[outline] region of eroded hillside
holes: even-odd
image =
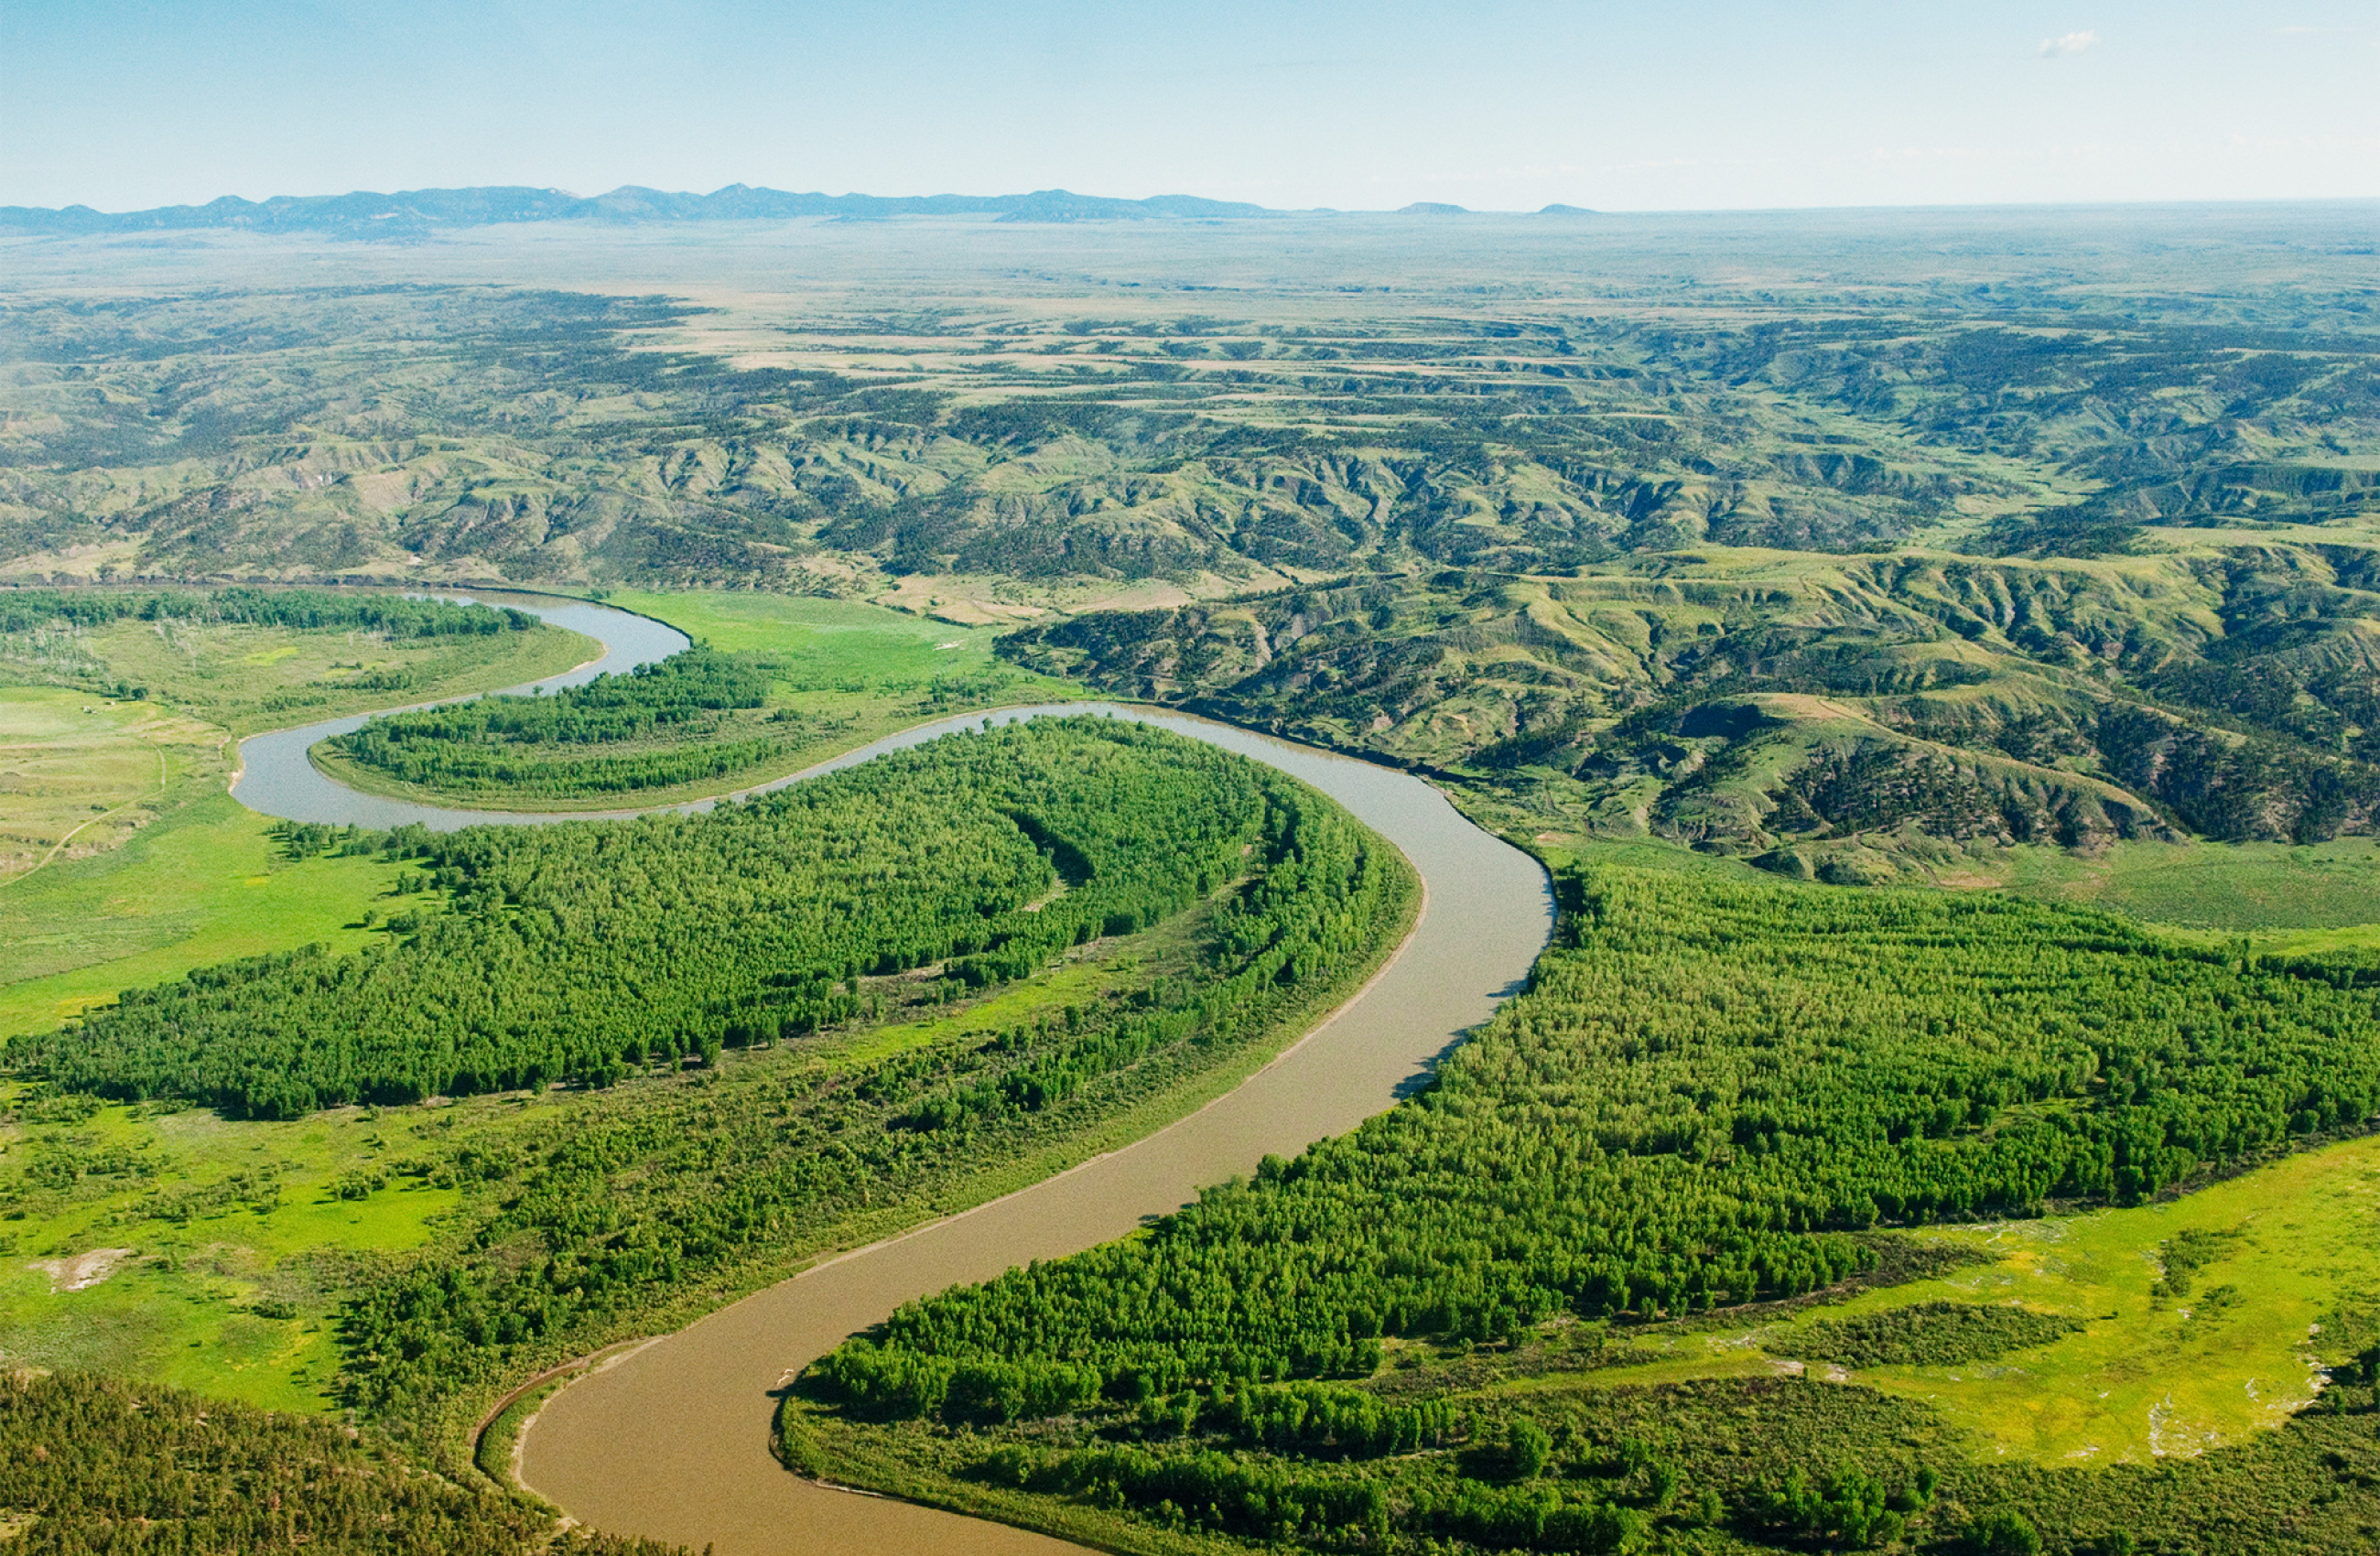
[[[2374,744],[2374,607],[2367,535],[2320,530],[2249,541],[2220,532],[2175,534],[2159,552],[2094,559],[1981,558],[1921,550],[1844,557],[1702,545],[1555,577],[1450,569],[1155,611],[1095,613],[1013,635],[1005,650],[1026,664],[1317,741],[1453,772],[1524,793],[1534,808],[1600,834],[1658,834],[1791,872],[1862,880],[1896,868],[1884,855],[1949,857],[1939,845],[2048,843],[2088,850],[2120,838],[2180,835],[2308,842],[2372,830],[2380,792]]]

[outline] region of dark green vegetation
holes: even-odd
[[[1077,723],[955,736],[754,801],[697,816],[391,836],[385,846],[449,896],[450,911],[395,915],[384,945],[346,958],[307,952],[200,970],[179,983],[135,991],[62,1033],[12,1042],[10,1063],[62,1087],[123,1098],[180,1097],[255,1117],[285,1117],[347,1101],[397,1103],[568,1079],[609,1086],[626,1069],[807,1033],[849,1020],[861,1007],[860,979],[938,964],[953,990],[1020,979],[1068,947],[1104,934],[1128,934],[1179,911],[1240,872],[1244,849],[1261,845],[1269,869],[1330,846],[1305,833],[1317,828],[1352,859],[1323,808],[1252,764],[1134,725]],[[1273,955],[1305,881],[1293,867],[1244,906],[1231,953],[1290,981],[1328,963],[1352,931],[1318,924]],[[1181,1033],[1216,1012],[1176,1013],[1209,991],[1185,988],[1164,1015]]]
[[[614,793],[670,787],[745,770],[783,753],[788,743],[782,735],[736,739],[727,733],[728,713],[762,708],[769,696],[769,666],[696,646],[658,663],[548,695],[484,698],[455,706],[388,715],[327,743],[332,750],[360,766],[404,783],[455,793],[499,791],[528,795]],[[797,720],[789,711],[776,715],[779,725]]]
[[[1698,1463],[1779,1390],[1796,1413],[1923,1411],[1791,1384],[1697,1384],[1644,1396],[1575,1392],[1485,1398],[1406,1375],[1432,1348],[1519,1350],[1547,1323],[1637,1321],[1808,1293],[1906,1257],[1890,1228],[1951,1218],[2034,1215],[2051,1203],[2126,1203],[2311,1138],[2361,1128],[2380,1104],[2380,1011],[2336,968],[2188,950],[2110,918],[1992,898],[1853,893],[1647,872],[1592,869],[1565,879],[1565,930],[1523,996],[1441,1065],[1432,1089],[1356,1131],[1215,1192],[1142,1236],[912,1305],[815,1366],[785,1427],[796,1461],[942,1498],[956,1480],[1053,1493],[1146,1521],[1330,1549],[1413,1548],[1433,1535],[1481,1549],[1610,1550],[1716,1526],[1755,1543],[1889,1544],[1925,1512],[1894,1428],[1802,1441],[1767,1479]],[[2046,1343],[2074,1326],[2019,1312],[1917,1308],[1818,1330],[1821,1355],[1938,1361]],[[2010,1472],[1960,1469],[1961,1505],[2042,1510],[2041,1493]],[[2137,1494],[2131,1476],[2075,1474],[2053,1484],[2094,1520]],[[1942,1431],[1926,1430],[1934,1472],[1952,1473]],[[2090,1533],[2079,1511],[2054,1530],[2067,1542]],[[1691,1454],[1656,1442],[1708,1433]],[[1627,1416],[1675,1415],[1658,1434]]]
[[[1945,1365],[1992,1359],[2010,1352],[2033,1349],[2083,1328],[2079,1321],[2058,1316],[2035,1313],[2014,1306],[1988,1307],[1960,1303],[1934,1302],[1843,1319],[1822,1319],[1811,1326],[1810,1338],[1801,1343],[1811,1357],[1857,1368],[1890,1365]]]
[[[1029,799],[1044,808],[992,822],[1031,832],[1007,884],[978,867],[973,889],[1005,903],[1047,885],[1050,850],[1077,883],[1037,910],[965,905],[966,929],[888,918],[872,948],[839,950],[845,991],[820,995],[797,1015],[757,1002],[729,1022],[730,1035],[753,1041],[764,1017],[787,1033],[853,1015],[866,975],[894,976],[949,955],[936,978],[868,991],[868,1003],[934,1003],[1027,972],[1069,943],[1131,935],[1229,883],[1187,952],[1113,998],[1026,1011],[1001,1027],[960,1027],[930,1041],[832,1064],[723,1072],[719,1083],[600,1121],[577,1117],[492,1160],[465,1150],[443,1172],[502,1183],[496,1210],[462,1249],[418,1265],[358,1296],[342,1323],[350,1400],[385,1416],[501,1375],[514,1354],[619,1320],[773,1246],[816,1244],[856,1218],[912,1215],[979,1176],[1223,1063],[1376,960],[1399,923],[1405,876],[1324,802],[1253,765],[1134,726],[1031,725],[924,747],[873,799],[916,791],[920,816]],[[866,893],[901,902],[899,879],[887,870]],[[946,867],[962,859],[964,834],[935,840]],[[549,1252],[524,1269],[514,1253],[526,1236]],[[960,793],[969,777],[1007,796]]]
[[[392,639],[485,635],[534,629],[536,618],[521,611],[380,593],[355,593],[301,589],[228,588],[202,592],[30,589],[0,591],[0,634],[27,633],[58,622],[86,628],[131,618],[150,623],[169,618],[203,625],[226,623],[310,629],[362,628]]]
[[[427,1552],[524,1553],[551,1550],[578,1556],[666,1556],[664,1547],[579,1530],[554,1543],[550,1521],[509,1497],[422,1474],[378,1444],[330,1421],[264,1412],[171,1389],[77,1376],[0,1374],[0,1540],[27,1556],[85,1556],[126,1552],[307,1551],[348,1556]]]
[[[2310,1414],[2250,1445],[2177,1463],[2080,1470],[1972,1463],[1966,1444],[1923,1404],[1839,1385],[1775,1377],[1609,1391],[1587,1385],[1488,1392],[1463,1402],[1457,1446],[1387,1460],[1358,1458],[1328,1444],[1302,1452],[1237,1448],[1223,1423],[1199,1430],[1205,1449],[1149,1449],[1126,1432],[1060,1448],[1040,1436],[987,1454],[969,1439],[908,1432],[888,1449],[868,1443],[831,1461],[838,1480],[852,1473],[972,1512],[1054,1529],[1101,1549],[1138,1553],[1199,1550],[1712,1552],[1922,1550],[1952,1556],[2192,1551],[2227,1555],[2368,1551],[2380,1499],[2371,1389],[2342,1387],[2338,1410]],[[1476,1382],[1477,1371],[1426,1361],[1393,1380],[1418,1390]]]

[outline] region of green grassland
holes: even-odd
[[[369,908],[386,909],[398,866],[374,856],[291,859],[269,831],[271,822],[219,792],[192,795],[110,855],[53,867],[0,892],[0,1033],[44,1030],[127,988],[171,979],[198,966],[321,942],[335,950],[352,950],[366,942],[361,918]]]
[[[237,735],[384,704],[393,698],[461,695],[547,675],[592,656],[588,639],[556,628],[390,643],[361,634],[165,620],[0,636],[0,677],[72,683],[0,687],[0,767],[15,774],[0,793],[0,825],[22,843],[19,867],[0,881],[0,1029],[14,1033],[49,1027],[127,986],[176,976],[193,966],[320,941],[346,948],[361,942],[360,916],[394,878],[395,868],[369,858],[287,859],[269,833],[270,821],[240,807],[225,794]],[[401,675],[406,690],[341,687],[360,665]],[[142,699],[99,697],[90,687],[140,686]]]
[[[27,1202],[19,1178],[0,1232],[10,1257],[0,1267],[0,1344],[10,1365],[81,1368],[153,1380],[275,1409],[322,1409],[336,1364],[331,1313],[346,1262],[362,1253],[401,1253],[426,1244],[460,1193],[406,1180],[360,1200],[340,1199],[334,1185],[346,1174],[369,1174],[413,1142],[409,1121],[345,1110],[285,1126],[235,1124],[198,1110],[164,1113],[112,1105],[69,1123],[9,1127],[0,1171],[36,1161],[74,1162],[81,1168],[70,1185]],[[75,1291],[39,1263],[111,1248],[125,1250],[103,1278]],[[26,1092],[15,1087],[1,1106],[25,1109]]]
[[[394,701],[431,700],[522,684],[560,673],[596,657],[595,645],[577,634],[541,625],[521,632],[392,640],[369,632],[165,619],[128,620],[93,628],[0,635],[0,674],[19,680],[105,687],[125,684],[144,688],[148,699],[219,726],[233,736],[382,708]]]
[[[2171,1200],[2145,1206],[1924,1233],[1922,1243],[1962,1256],[1945,1274],[1791,1307],[1750,1323],[1710,1319],[1635,1328],[1589,1371],[1564,1370],[1560,1331],[1543,1354],[1513,1358],[1524,1377],[1490,1390],[1615,1389],[1806,1369],[1811,1376],[1924,1401],[1959,1428],[1973,1457],[2069,1466],[2195,1455],[2277,1428],[2315,1401],[2326,1367],[2349,1364],[2370,1339],[2368,1310],[2380,1285],[2380,1140],[2364,1138],[2291,1157]],[[2012,1307],[2075,1320],[2082,1330],[2048,1344],[1936,1365],[1836,1366],[1812,1351],[1821,1327],[1940,1302]],[[2168,1290],[2165,1249],[2195,1233],[2209,1236],[2215,1252],[2180,1291]],[[1598,1331],[1593,1350],[1617,1336]]]
[[[1080,697],[1080,685],[1014,665],[994,653],[998,626],[968,626],[852,601],[743,591],[674,591],[664,594],[621,589],[606,594],[607,602],[658,617],[722,650],[755,655],[774,667],[772,703],[795,708],[831,734],[805,755],[809,760],[878,738],[908,724],[978,708]]]
[[[2013,851],[2005,872],[2008,889],[2035,899],[2086,904],[2177,928],[2251,934],[2260,950],[2309,951],[2342,943],[2335,932],[2380,922],[2380,851],[2370,837],[2346,837],[2317,845],[2117,843],[2096,858],[2041,848]]]
[[[2094,906],[2155,926],[2184,942],[2243,942],[2259,953],[2294,954],[2380,947],[2380,852],[2370,838],[2349,837],[2319,845],[2119,842],[2089,853],[2036,845],[1973,851],[1933,845],[1921,837],[1903,841],[1892,879],[1955,890],[1998,890],[2035,901]],[[1555,863],[1602,863],[1643,869],[1710,872],[1740,879],[1757,867],[1739,857],[1697,852],[1659,838],[1629,839],[1524,830],[1544,818],[1493,793],[1456,791],[1475,816]]]
[[[152,705],[96,699],[87,692],[57,687],[0,687],[0,887],[62,859],[78,858],[120,846],[137,827],[153,818],[140,802],[155,802],[200,764],[216,764],[223,742],[222,731]]]
[[[764,704],[715,716],[690,736],[665,728],[651,736],[601,748],[624,759],[766,739],[773,748],[767,756],[697,782],[599,792],[483,789],[454,794],[397,779],[323,744],[310,757],[327,773],[367,792],[425,799],[461,798],[484,808],[563,811],[668,805],[763,784],[915,723],[969,711],[1080,695],[1080,687],[1006,663],[992,652],[997,629],[931,619],[861,602],[744,591],[690,590],[661,593],[623,589],[605,595],[610,603],[668,622],[714,649],[756,661],[771,682]]]

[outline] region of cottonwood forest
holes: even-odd
[[[2380,344],[2367,217],[2340,207],[1706,216],[1133,214],[1093,204],[685,224],[665,243],[611,206],[521,234],[442,215],[402,234],[71,232],[0,221],[0,1547],[31,1550],[666,1551],[562,1518],[518,1479],[516,1448],[573,1365],[1148,1135],[1230,1089],[1361,991],[1427,911],[1413,861],[1335,801],[1269,765],[1121,717],[989,720],[742,800],[724,798],[929,720],[1078,698],[1181,711],[1402,771],[1546,869],[1558,916],[1527,979],[1355,1128],[1246,1163],[1129,1236],[907,1302],[788,1377],[766,1467],[1127,1552],[1922,1551],[1986,1556],[2369,1552],[2380,1531]],[[286,821],[236,801],[243,737],[329,719],[307,771],[379,804],[528,813],[504,822]],[[684,646],[524,691],[596,657],[558,608],[590,600],[657,618]]]
[[[1708,1382],[1648,1417],[1634,1391],[1594,1387],[1595,1351],[1519,1385],[1429,1389],[1425,1380],[1458,1355],[1512,1356],[1549,1328],[1613,1335],[1791,1299],[1937,1258],[1898,1229],[2141,1203],[2210,1169],[2361,1127],[2380,1104],[2374,1004],[2325,965],[2189,952],[2098,915],[1981,898],[1794,891],[1645,871],[1582,871],[1565,877],[1565,930],[1524,995],[1445,1062],[1422,1097],[1291,1161],[1274,1159],[1138,1238],[911,1305],[814,1366],[783,1426],[795,1462],[875,1452],[923,1477],[1062,1496],[1146,1521],[1322,1550],[1417,1548],[1444,1536],[1499,1549],[1622,1550],[1708,1528],[1860,1550],[1928,1539],[1986,1547],[2045,1516],[2038,1476],[1942,1458],[1937,1438],[1833,1401],[1840,1387],[1774,1376]],[[2364,1416],[2293,1423],[2282,1440],[2149,1476],[2077,1476],[2051,1507],[2069,1538],[2262,1539],[2265,1549],[2350,1550],[2372,1515],[2370,1395],[2349,1387]],[[2034,1349],[2082,1324],[2011,1307],[1913,1308],[1901,1325],[1832,1321],[1802,1354],[1814,1361],[1966,1363]],[[1840,1465],[1813,1467],[1763,1436],[1789,1421],[1826,1441]],[[2325,1453],[2349,1473],[2318,1517],[2284,1516],[2325,1477],[2302,1462]],[[2251,1510],[2215,1489],[2234,1476],[2287,1472]],[[2336,1355],[2346,1380],[2367,1376],[2380,1348]]]

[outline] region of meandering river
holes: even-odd
[[[582,1523],[738,1556],[905,1556],[905,1552],[1050,1553],[1077,1549],[1039,1536],[892,1501],[823,1489],[783,1471],[769,1449],[776,1391],[810,1361],[907,1300],[1120,1236],[1273,1152],[1291,1154],[1390,1106],[1436,1057],[1519,988],[1553,926],[1550,886],[1536,861],[1463,819],[1437,789],[1406,773],[1187,716],[1101,702],[1068,702],[941,720],[858,749],[766,787],[775,787],[983,722],[1089,712],[1149,723],[1279,768],[1324,791],[1401,849],[1419,871],[1427,893],[1420,920],[1395,960],[1332,1016],[1242,1086],[1171,1126],[1016,1194],[823,1263],[610,1361],[555,1394],[522,1437],[522,1480]],[[325,777],[305,759],[309,746],[364,722],[346,718],[246,740],[234,795],[255,809],[298,820],[382,827],[417,821],[442,830],[482,822],[531,823],[566,818],[439,808],[358,794]],[[491,595],[603,642],[605,658],[541,685],[551,687],[668,655],[686,640],[656,622],[596,606]]]

